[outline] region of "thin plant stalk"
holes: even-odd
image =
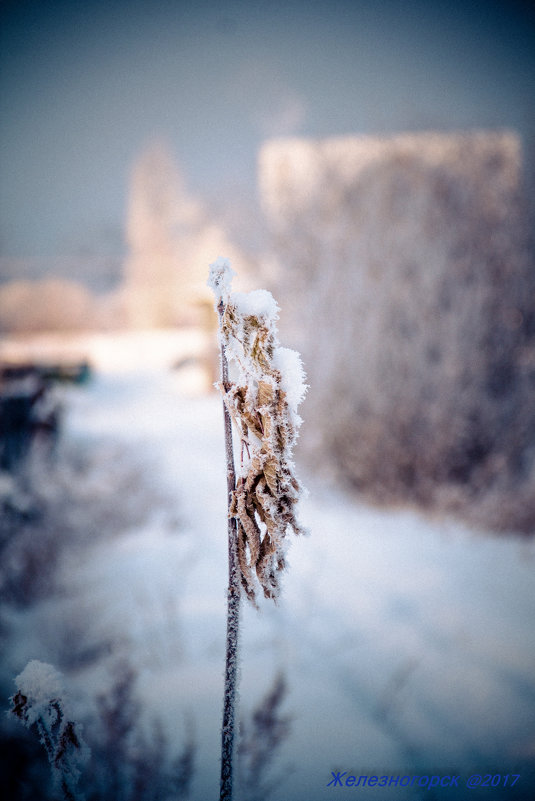
[[[228,523],[228,557],[229,579],[227,597],[227,625],[226,654],[221,753],[220,801],[232,801],[233,785],[233,760],[235,748],[239,625],[240,610],[241,576],[238,555],[238,531],[236,518],[229,515],[233,496],[236,486],[236,478],[233,454],[232,429],[231,418],[224,402],[223,404],[227,475],[228,507],[229,512]],[[220,351],[221,379],[225,391],[229,390],[228,364],[223,343]],[[224,311],[224,306],[222,298],[218,305],[220,327]]]
[[[294,507],[300,493],[300,485],[293,474],[292,449],[301,420],[295,411],[306,390],[301,360],[297,352],[279,347],[276,333],[277,305],[270,293],[263,290],[247,293],[231,293],[232,272],[228,259],[218,259],[210,268],[208,284],[214,291],[219,320],[221,379],[219,387],[223,396],[228,498],[228,557],[229,571],[225,684],[223,712],[220,801],[233,801],[233,769],[237,721],[238,646],[241,587],[255,606],[255,575],[266,597],[276,600],[280,589],[278,578],[285,566],[284,542],[288,529],[299,535],[303,530],[296,519]],[[234,466],[232,428],[233,421],[240,433],[242,445],[239,484]],[[228,360],[236,363],[240,385],[229,381]]]

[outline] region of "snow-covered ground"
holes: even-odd
[[[435,790],[443,798],[491,797],[500,790],[465,790],[462,783],[472,774],[520,774],[524,796],[503,788],[508,798],[530,798],[535,766],[535,542],[469,531],[455,521],[426,518],[410,510],[377,510],[360,504],[302,474],[310,493],[301,505],[301,518],[311,535],[292,542],[280,605],[262,601],[259,611],[243,606],[241,677],[241,711],[246,717],[269,690],[278,674],[284,675],[288,690],[282,711],[292,721],[273,772],[281,777],[271,801],[315,801],[358,792],[379,799],[433,798],[434,792],[404,787],[327,787],[335,771],[351,776],[460,775],[459,788]],[[226,587],[226,489],[221,402],[215,393],[202,393],[203,378],[195,366],[172,372],[168,365],[200,345],[186,338],[120,341],[92,340],[92,358],[98,369],[88,387],[69,390],[65,437],[69,443],[88,446],[96,441],[124,446],[147,480],[166,500],[150,508],[139,524],[111,540],[100,539],[67,556],[60,576],[65,595],[53,604],[55,629],[74,617],[83,621],[87,641],[112,640],[136,670],[147,716],[159,715],[179,749],[191,720],[197,747],[193,801],[218,798],[221,702],[223,681]],[[18,658],[47,659],[46,605],[34,612],[34,625]],[[70,677],[79,704],[98,691],[104,669],[97,665]],[[114,464],[102,464],[103,481],[113,482]],[[116,503],[129,503],[122,494]]]

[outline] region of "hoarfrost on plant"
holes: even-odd
[[[52,665],[35,660],[31,660],[24,669],[15,679],[16,688],[28,699],[28,726],[42,716],[48,717],[50,714],[49,709],[51,700],[61,698],[63,694],[63,681],[60,673]]]
[[[305,393],[304,372],[299,354],[279,345],[276,322],[280,310],[271,293],[263,289],[247,293],[230,293],[229,267],[227,262],[221,267],[225,277],[219,278],[217,263],[210,268],[216,275],[211,284],[219,300],[220,327],[219,336],[227,361],[236,366],[238,375],[236,381],[218,385],[241,442],[240,467],[229,514],[238,521],[238,553],[243,587],[250,601],[255,599],[255,573],[266,597],[277,598],[279,593],[279,575],[285,567],[286,537],[289,530],[297,534],[304,532],[296,518],[296,508],[302,489],[294,473],[292,454],[301,419],[297,414],[297,408]],[[227,295],[223,304],[221,288],[224,282]]]
[[[284,347],[279,347],[274,350],[273,359],[274,365],[281,374],[281,386],[286,394],[288,404],[294,415],[297,411],[297,408],[304,398],[308,387],[305,381],[304,369],[301,357],[297,351]],[[297,421],[294,416],[294,423]]]
[[[210,270],[207,285],[213,290],[216,300],[216,305],[221,301],[226,302],[229,296],[232,279],[235,274],[231,267],[228,259],[220,257],[215,262],[210,265]]]
[[[270,292],[266,290],[259,289],[247,293],[239,292],[232,293],[232,303],[243,317],[253,316],[260,317],[271,320],[273,323],[278,317],[280,308]]]

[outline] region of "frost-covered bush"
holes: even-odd
[[[182,749],[178,754],[170,754],[169,743],[162,728],[156,720],[153,726],[144,725],[144,710],[136,695],[136,673],[124,659],[115,665],[113,684],[107,691],[99,694],[97,698],[97,716],[88,726],[92,756],[84,785],[87,801],[179,801],[188,797],[193,777],[196,747],[190,731]]]
[[[205,284],[205,265],[213,252],[223,249],[244,266],[246,261],[239,248],[230,242],[226,229],[211,216],[201,202],[189,194],[179,170],[167,148],[161,143],[155,142],[140,154],[133,167],[130,186],[127,237],[129,252],[124,269],[124,282],[120,292],[124,305],[128,324],[138,328],[183,325],[198,325],[202,316],[202,305],[210,299]]]
[[[380,500],[411,500],[426,504],[440,503],[497,528],[532,530],[535,525],[535,275],[532,240],[524,208],[520,141],[508,132],[479,132],[467,134],[419,134],[382,138],[346,138],[321,141],[283,140],[266,144],[260,157],[260,186],[279,266],[279,291],[284,291],[292,320],[291,338],[307,362],[311,388],[307,402],[308,428],[302,444],[312,463],[332,470],[353,487]]]
[[[160,725],[156,722],[149,728],[143,725],[143,710],[135,695],[136,674],[126,662],[117,664],[114,680],[109,690],[98,694],[95,714],[85,711],[83,740],[81,724],[73,721],[63,686],[63,677],[52,665],[32,660],[15,680],[18,690],[11,700],[11,716],[18,719],[35,734],[44,747],[52,773],[51,793],[43,786],[38,797],[57,799],[60,792],[65,801],[175,801],[188,797],[193,776],[196,747],[190,732],[181,751],[174,755],[169,754],[168,742]],[[34,781],[31,765],[26,761],[21,765],[26,774],[16,777],[21,790]],[[13,754],[20,762],[22,750],[29,747],[20,742]]]
[[[23,476],[23,484],[0,472],[0,615],[4,604],[19,607],[27,606],[55,593],[56,570],[65,552],[103,538],[113,538],[145,520],[153,504],[169,502],[160,489],[146,480],[134,448],[108,444],[95,438],[91,444],[62,443],[55,461],[51,464],[38,452],[33,454]],[[62,655],[52,659],[62,670],[67,668]],[[75,650],[74,644],[70,642],[68,648],[70,660]],[[119,505],[116,497],[122,497]]]
[[[77,791],[82,767],[89,760],[90,752],[82,737],[81,727],[68,717],[61,674],[51,665],[33,659],[15,680],[18,691],[11,699],[12,705],[11,713],[22,722],[25,727],[35,730],[41,743],[45,749],[52,773],[54,789],[61,792],[65,801],[75,801],[84,797]]]
[[[97,298],[82,284],[70,279],[49,278],[35,281],[13,281],[0,286],[0,333],[16,333],[50,331],[79,331],[97,327],[99,318],[99,303]]]

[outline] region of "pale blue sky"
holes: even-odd
[[[153,137],[167,140],[190,188],[221,209],[230,197],[248,205],[254,197],[257,150],[264,138],[277,135],[321,136],[434,128],[510,127],[521,131],[532,148],[535,129],[535,18],[529,4],[508,0],[446,1],[422,0],[309,0],[305,2],[181,2],[177,0],[88,0],[84,3],[50,0],[5,0],[0,4],[2,23],[0,90],[0,256],[49,260],[107,238],[109,248],[120,248],[126,209],[128,182],[132,163]]]

